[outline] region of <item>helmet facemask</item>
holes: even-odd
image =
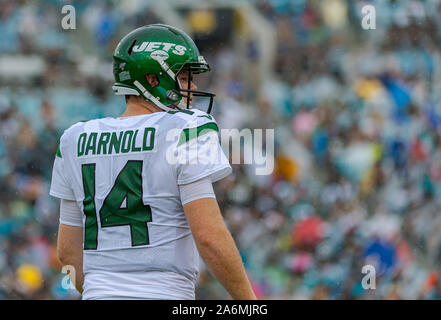
[[[185,62],[179,69],[176,73],[175,80],[175,86],[178,90],[173,90],[172,94],[175,94],[184,99],[186,99],[186,109],[191,109],[190,104],[193,96],[210,98],[209,103],[206,113],[207,111],[208,115],[211,112],[215,95],[214,93],[204,91],[196,90],[191,90],[191,83],[193,78],[193,74],[199,74],[205,72],[210,71],[210,67],[206,63],[198,62]],[[178,77],[182,71],[188,71],[187,84],[185,88],[182,88]],[[167,94],[167,102],[179,110],[183,109],[179,105],[173,102]]]

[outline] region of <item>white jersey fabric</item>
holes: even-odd
[[[199,256],[181,204],[178,185],[187,184],[208,177],[214,182],[230,174],[231,167],[220,146],[217,133],[218,127],[213,117],[197,109],[180,111],[163,112],[122,118],[106,118],[77,123],[63,133],[54,163],[50,194],[61,199],[74,200],[83,212],[84,246],[83,270],[85,275],[83,299],[194,299],[194,291],[199,271]]]

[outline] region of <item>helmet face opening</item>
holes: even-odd
[[[186,99],[186,108],[190,110],[190,104],[193,96],[209,98],[209,104],[206,112],[209,114],[211,112],[215,95],[214,93],[204,91],[196,90],[191,90],[191,83],[193,78],[193,74],[198,74],[210,71],[210,67],[207,63],[195,62],[186,62],[181,66],[176,74],[175,79],[175,86],[178,88],[177,93],[180,97]],[[186,89],[182,88],[178,78],[179,74],[183,71],[188,71],[188,73]],[[173,103],[169,103],[179,110],[181,108]]]
[[[195,90],[191,90],[191,81],[193,74],[198,74],[210,71],[210,67],[201,55],[193,40],[183,31],[173,27],[165,25],[156,24],[139,28],[126,35],[120,42],[115,50],[114,57],[114,70],[115,82],[113,89],[117,95],[139,95],[164,110],[170,110],[170,106],[178,109],[182,108],[182,99],[186,99],[186,109],[191,108],[192,97],[204,97],[210,99],[207,112],[210,113],[213,105],[214,93]],[[186,88],[182,88],[178,78],[179,73],[184,70],[188,71],[188,82]],[[152,75],[156,76],[157,81],[152,81]]]

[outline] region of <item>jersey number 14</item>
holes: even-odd
[[[104,200],[103,204],[99,212],[101,228],[130,225],[131,243],[132,246],[149,245],[149,237],[147,223],[152,221],[151,214],[151,210],[149,205],[144,205],[142,198],[142,161],[129,160],[120,172],[117,177],[112,188]],[[84,250],[96,250],[98,245],[98,235],[99,229],[95,201],[96,186],[95,183],[95,177],[96,163],[82,164],[82,173],[83,185],[85,197],[83,201],[84,208],[84,212],[86,216],[84,242]]]

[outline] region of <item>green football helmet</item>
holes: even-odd
[[[192,96],[210,97],[207,113],[210,113],[215,94],[209,92],[190,90],[190,83],[193,74],[208,72],[210,68],[196,46],[194,42],[186,33],[179,29],[171,26],[160,24],[152,24],[134,30],[125,36],[116,47],[113,57],[113,70],[115,82],[112,88],[116,95],[135,95],[140,96],[153,103],[165,111],[174,110],[171,106],[180,110],[182,106],[182,99]],[[187,89],[181,88],[177,75],[183,70],[189,71]],[[156,75],[158,82],[152,86],[148,80],[151,75]],[[191,108],[189,99],[187,99],[186,109]]]

